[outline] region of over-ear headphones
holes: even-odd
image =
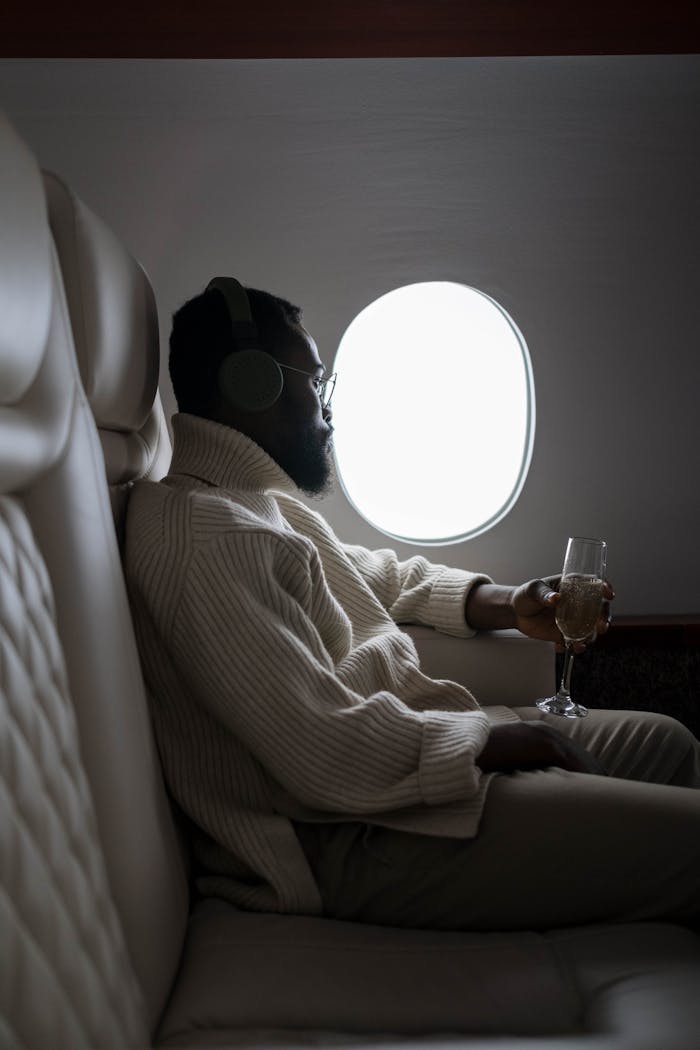
[[[217,381],[220,392],[236,410],[248,412],[261,412],[273,406],[280,397],[284,383],[282,370],[272,355],[261,349],[256,325],[253,321],[249,301],[244,288],[236,279],[229,277],[214,277],[207,286],[206,291],[216,290],[223,296],[229,316],[233,341],[238,348],[223,359],[217,373]]]

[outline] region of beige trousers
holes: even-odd
[[[409,834],[366,824],[296,825],[298,834],[317,881],[327,915],[341,919],[410,927],[475,930],[541,929],[601,921],[664,918],[700,925],[700,745],[693,735],[675,720],[657,714],[592,710],[584,720],[567,720],[527,707],[514,710],[523,721],[541,717],[574,738],[599,757],[610,776],[602,777],[552,769],[495,776],[490,784],[477,838],[464,840]]]

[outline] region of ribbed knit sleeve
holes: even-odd
[[[466,638],[476,634],[465,619],[466,602],[471,588],[478,583],[493,583],[492,578],[482,573],[472,572],[430,562],[420,555],[401,561],[392,549],[371,550],[359,545],[341,544],[324,518],[296,499],[286,495],[279,497],[285,515],[295,528],[311,538],[325,557],[324,566],[332,587],[336,573],[337,557],[341,551],[395,623],[429,625],[446,634]]]
[[[239,530],[233,535],[225,533],[201,547],[189,564],[174,623],[171,650],[188,689],[221,725],[229,728],[273,778],[304,805],[333,813],[372,814],[424,803],[437,804],[472,797],[480,788],[480,774],[474,761],[486,742],[490,725],[483,711],[422,711],[410,709],[390,688],[414,669],[404,665],[400,631],[374,639],[362,652],[352,646],[352,624],[328,588],[314,543],[299,535]]]

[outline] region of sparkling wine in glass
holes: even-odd
[[[570,694],[570,686],[575,644],[594,641],[604,598],[604,584],[607,548],[604,540],[572,537],[568,542],[559,590],[560,596],[555,613],[556,623],[565,641],[565,658],[560,686],[555,696],[537,702],[537,706],[543,711],[572,718],[583,717],[588,713],[587,708],[573,701]]]

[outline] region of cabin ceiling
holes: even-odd
[[[7,0],[3,6],[0,58],[68,57],[125,58],[346,58],[698,53],[700,49],[700,4],[695,0],[595,0],[577,4],[559,0],[297,0],[259,0],[244,4],[231,0],[171,0],[159,3],[130,0],[100,7],[87,0],[75,0],[70,4]]]

